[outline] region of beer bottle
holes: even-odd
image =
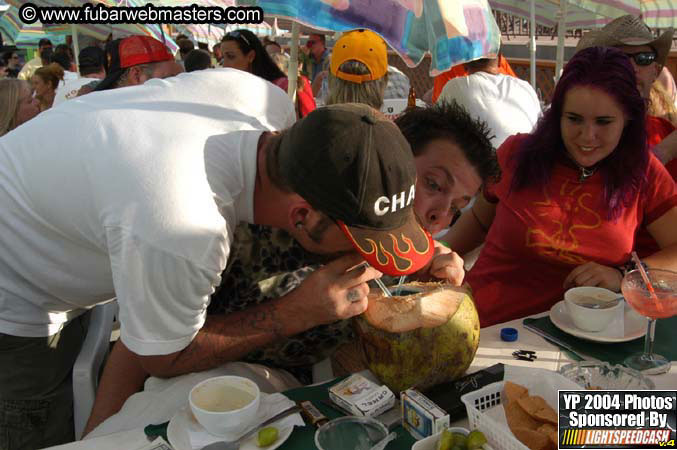
[[[409,91],[407,103],[407,110],[412,109],[416,107],[416,94],[413,86],[411,86]]]

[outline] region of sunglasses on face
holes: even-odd
[[[655,62],[657,56],[655,52],[649,51],[645,51],[647,52],[629,53],[625,54],[634,61],[636,65],[641,66],[647,66],[654,62]]]
[[[318,41],[308,40],[306,44],[307,47],[310,48],[314,46],[317,42]]]

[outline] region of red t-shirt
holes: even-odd
[[[297,91],[298,112],[300,117],[304,117],[317,108],[312,92],[312,88],[309,81],[306,77],[301,75],[298,79],[299,84],[299,88]],[[286,92],[287,92],[288,86],[288,77],[280,77],[272,82]]]
[[[662,118],[651,116],[647,116],[646,126],[647,130],[647,139],[649,148],[652,148],[663,140],[667,136],[675,130],[675,127],[668,121]],[[648,256],[660,250],[660,248],[656,242],[644,226],[637,233],[635,244],[635,248],[640,258]],[[674,180],[677,181],[677,159],[674,159],[665,166],[668,171]]]
[[[497,153],[503,176],[498,183],[488,188],[484,194],[489,201],[497,201],[496,214],[479,258],[466,277],[472,288],[482,327],[545,311],[564,297],[563,281],[575,267],[591,261],[610,266],[620,265],[630,259],[635,231],[644,220],[651,222],[677,204],[677,188],[665,169],[655,156],[651,156],[647,171],[649,182],[631,206],[624,210],[617,221],[607,222],[602,207],[602,176],[598,171],[581,183],[578,170],[561,164],[556,165],[548,186],[542,190],[527,189],[509,192],[514,168],[507,162],[526,135],[516,135],[507,139]]]

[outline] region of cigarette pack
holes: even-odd
[[[394,394],[384,385],[380,386],[359,374],[354,374],[329,389],[329,396],[334,403],[353,414],[361,416],[376,416],[393,407],[395,400]]]
[[[419,392],[413,389],[408,389],[400,393],[401,403],[402,425],[415,439],[419,440],[440,432],[445,428],[449,426],[449,415],[429,399]]]
[[[469,392],[477,390],[489,384],[499,381],[503,381],[504,375],[504,365],[499,363],[477,372],[470,374],[452,382],[443,383],[426,390],[424,394],[450,415],[450,421],[455,421],[463,419],[467,416],[467,411],[465,405],[461,400],[461,396]]]

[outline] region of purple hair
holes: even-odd
[[[560,122],[563,110],[565,94],[573,87],[588,86],[601,90],[614,99],[623,110],[628,120],[615,150],[597,165],[602,176],[604,189],[600,208],[606,209],[608,219],[613,220],[619,216],[624,206],[629,206],[646,181],[646,169],[649,158],[645,120],[646,105],[637,88],[634,70],[627,56],[617,49],[606,47],[592,47],[580,51],[568,62],[555,89],[550,107],[539,121],[534,131],[525,139],[517,150],[511,162],[515,168],[510,190],[516,191],[526,188],[543,188],[548,182],[556,164],[566,159],[566,151],[561,135]]]

